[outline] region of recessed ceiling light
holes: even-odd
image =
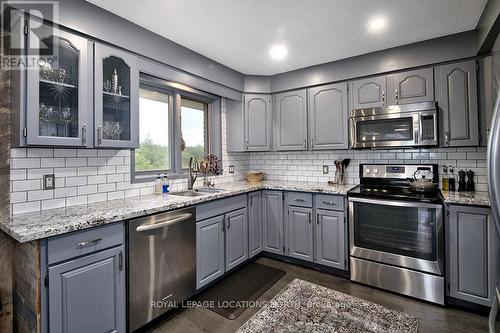
[[[283,45],[279,44],[275,44],[277,45],[274,45],[270,48],[269,53],[270,57],[275,60],[280,60],[285,59],[288,53],[287,48]]]
[[[372,33],[374,33],[381,32],[386,26],[386,19],[383,17],[374,17],[368,21],[368,31]]]

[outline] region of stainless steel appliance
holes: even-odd
[[[500,241],[500,91],[498,91],[495,108],[491,123],[491,130],[488,145],[488,185],[492,214],[495,224],[498,238]],[[497,279],[496,296],[489,317],[489,332],[492,333],[496,332],[496,320],[499,307],[500,297],[500,290],[499,286],[500,280],[500,275],[497,271]],[[496,260],[498,261],[500,257],[500,250],[497,246]]]
[[[130,332],[134,331],[188,298],[194,294],[196,289],[196,231],[195,227],[196,215],[195,207],[163,213],[129,221],[128,227],[128,323]]]
[[[418,165],[360,164],[360,185],[348,192],[349,211],[351,280],[436,303],[443,304],[445,295],[444,262],[443,206],[439,191],[415,192],[408,180],[420,170],[431,170],[433,182],[438,183],[438,165]]]
[[[420,103],[365,109],[357,109],[352,111],[350,119],[351,135],[351,147],[359,149],[364,148],[405,147],[428,146],[437,146],[438,142],[437,128],[437,106],[435,102],[424,102]]]

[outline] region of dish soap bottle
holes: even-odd
[[[158,195],[162,194],[162,181],[160,177],[160,173],[159,175],[158,173],[157,178],[155,181],[154,188],[154,193]]]
[[[165,194],[169,192],[169,184],[168,179],[166,174],[165,172],[162,182],[162,190],[163,194]]]

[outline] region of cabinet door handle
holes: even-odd
[[[78,243],[77,246],[81,248],[95,245],[99,242],[102,241],[102,238],[96,238],[96,239],[84,241]]]
[[[224,234],[225,230],[225,217],[223,217],[222,221],[221,225],[222,223],[222,227],[221,230]]]
[[[250,149],[249,148],[249,140],[246,140],[246,150]]]
[[[305,200],[300,198],[296,198],[295,200],[294,198],[294,201],[299,202],[305,202]]]
[[[99,146],[102,142],[102,127],[103,126],[99,125],[97,131],[97,139]]]
[[[316,217],[317,217],[316,223],[317,221],[317,225],[321,224],[320,223],[320,215],[318,212]]]
[[[119,252],[119,256],[118,260],[119,258],[118,266],[120,271],[124,270],[123,269],[123,255],[121,251]]]
[[[253,196],[250,196],[250,206],[253,206]]]
[[[86,124],[83,124],[82,129],[82,145],[85,146],[87,142],[87,141]]]
[[[308,212],[309,224],[311,224],[312,217],[310,216],[313,214],[309,213]]]
[[[336,205],[336,202],[330,201],[323,201],[322,203],[326,205]]]
[[[399,100],[399,96],[398,89],[395,90],[396,104],[398,104]]]
[[[445,144],[448,145],[449,145],[449,133],[446,129],[444,133],[445,137]]]
[[[385,91],[382,91],[382,100],[384,106],[385,104]]]
[[[310,140],[311,148],[315,147],[314,146],[314,140],[312,137]]]
[[[307,138],[304,138],[303,141],[303,145],[305,149],[307,146]]]

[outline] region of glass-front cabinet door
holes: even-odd
[[[128,53],[106,46],[99,44],[95,44],[95,58],[94,91],[95,95],[94,99],[95,103],[95,147],[102,147],[127,148],[135,148],[139,146],[138,129],[139,79],[137,63],[137,57]]]
[[[36,33],[31,32],[27,39],[29,53],[36,49],[38,61],[36,66],[27,69],[27,114],[25,135],[28,145],[90,146],[93,142],[87,139],[87,133],[91,133],[92,110],[91,96],[92,68],[91,43],[86,39],[31,20],[30,25],[37,25]]]

